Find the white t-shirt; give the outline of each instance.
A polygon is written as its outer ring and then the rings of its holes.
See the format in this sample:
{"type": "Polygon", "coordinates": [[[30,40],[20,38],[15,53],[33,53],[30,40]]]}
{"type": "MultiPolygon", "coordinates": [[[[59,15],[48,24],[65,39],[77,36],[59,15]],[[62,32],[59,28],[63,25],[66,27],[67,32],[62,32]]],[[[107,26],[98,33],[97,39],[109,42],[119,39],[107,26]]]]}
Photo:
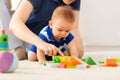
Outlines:
{"type": "Polygon", "coordinates": [[[22,0],[11,0],[11,6],[12,6],[11,10],[14,11],[15,11],[22,0]]]}

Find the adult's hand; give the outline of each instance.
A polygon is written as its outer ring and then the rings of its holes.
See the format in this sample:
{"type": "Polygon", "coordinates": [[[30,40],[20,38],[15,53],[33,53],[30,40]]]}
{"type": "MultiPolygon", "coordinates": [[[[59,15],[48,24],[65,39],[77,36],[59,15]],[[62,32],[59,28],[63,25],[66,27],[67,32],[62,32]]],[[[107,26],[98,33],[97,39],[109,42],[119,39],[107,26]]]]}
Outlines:
{"type": "Polygon", "coordinates": [[[53,56],[57,54],[57,53],[62,56],[64,56],[63,52],[61,52],[61,50],[55,46],[51,44],[44,42],[38,46],[39,50],[45,51],[44,52],[45,54],[53,56]]]}

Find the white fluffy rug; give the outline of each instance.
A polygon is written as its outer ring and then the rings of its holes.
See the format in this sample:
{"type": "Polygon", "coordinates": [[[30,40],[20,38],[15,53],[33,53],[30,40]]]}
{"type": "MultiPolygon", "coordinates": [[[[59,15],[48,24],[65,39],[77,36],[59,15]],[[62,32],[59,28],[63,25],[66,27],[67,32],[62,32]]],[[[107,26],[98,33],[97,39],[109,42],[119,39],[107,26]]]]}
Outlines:
{"type": "MultiPolygon", "coordinates": [[[[27,60],[22,60],[24,61],[19,61],[19,68],[14,71],[16,72],[10,73],[0,73],[0,80],[120,80],[120,75],[119,77],[120,71],[120,67],[99,67],[98,65],[92,66],[90,67],[92,68],[79,70],[75,69],[65,69],[53,68],[49,68],[45,67],[42,65],[38,64],[38,62],[31,62],[27,60]]],[[[97,51],[95,52],[85,52],[84,57],[91,56],[96,62],[97,64],[97,61],[102,60],[107,57],[120,57],[120,51],[97,51]]]]}

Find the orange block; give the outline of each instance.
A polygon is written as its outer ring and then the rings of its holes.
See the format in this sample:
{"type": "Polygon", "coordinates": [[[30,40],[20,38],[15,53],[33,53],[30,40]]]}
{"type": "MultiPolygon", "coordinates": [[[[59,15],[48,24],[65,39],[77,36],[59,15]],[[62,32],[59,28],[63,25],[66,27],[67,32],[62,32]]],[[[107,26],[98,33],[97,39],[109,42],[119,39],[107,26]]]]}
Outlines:
{"type": "Polygon", "coordinates": [[[117,66],[117,63],[115,59],[106,59],[106,66],[110,66],[115,67],[117,66]]]}
{"type": "Polygon", "coordinates": [[[61,60],[61,62],[59,63],[69,66],[75,66],[79,64],[82,64],[82,62],[80,62],[77,58],[73,57],[69,58],[71,59],[65,60],[61,60]]]}
{"type": "Polygon", "coordinates": [[[70,60],[66,60],[68,61],[62,61],[59,63],[69,66],[74,66],[74,62],[70,60]]]}
{"type": "Polygon", "coordinates": [[[75,65],[82,64],[82,61],[81,63],[79,59],[75,57],[71,57],[71,61],[73,61],[75,65]]]}

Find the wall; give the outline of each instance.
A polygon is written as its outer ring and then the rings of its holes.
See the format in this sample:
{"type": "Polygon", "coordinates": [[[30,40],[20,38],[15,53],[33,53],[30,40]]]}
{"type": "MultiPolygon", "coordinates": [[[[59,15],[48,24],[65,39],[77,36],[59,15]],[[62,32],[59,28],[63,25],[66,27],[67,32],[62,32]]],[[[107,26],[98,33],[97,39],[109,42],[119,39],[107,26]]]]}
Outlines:
{"type": "Polygon", "coordinates": [[[80,27],[80,32],[84,41],[84,44],[87,46],[120,46],[120,0],[81,0],[81,4],[80,19],[79,23],[80,27]]]}

